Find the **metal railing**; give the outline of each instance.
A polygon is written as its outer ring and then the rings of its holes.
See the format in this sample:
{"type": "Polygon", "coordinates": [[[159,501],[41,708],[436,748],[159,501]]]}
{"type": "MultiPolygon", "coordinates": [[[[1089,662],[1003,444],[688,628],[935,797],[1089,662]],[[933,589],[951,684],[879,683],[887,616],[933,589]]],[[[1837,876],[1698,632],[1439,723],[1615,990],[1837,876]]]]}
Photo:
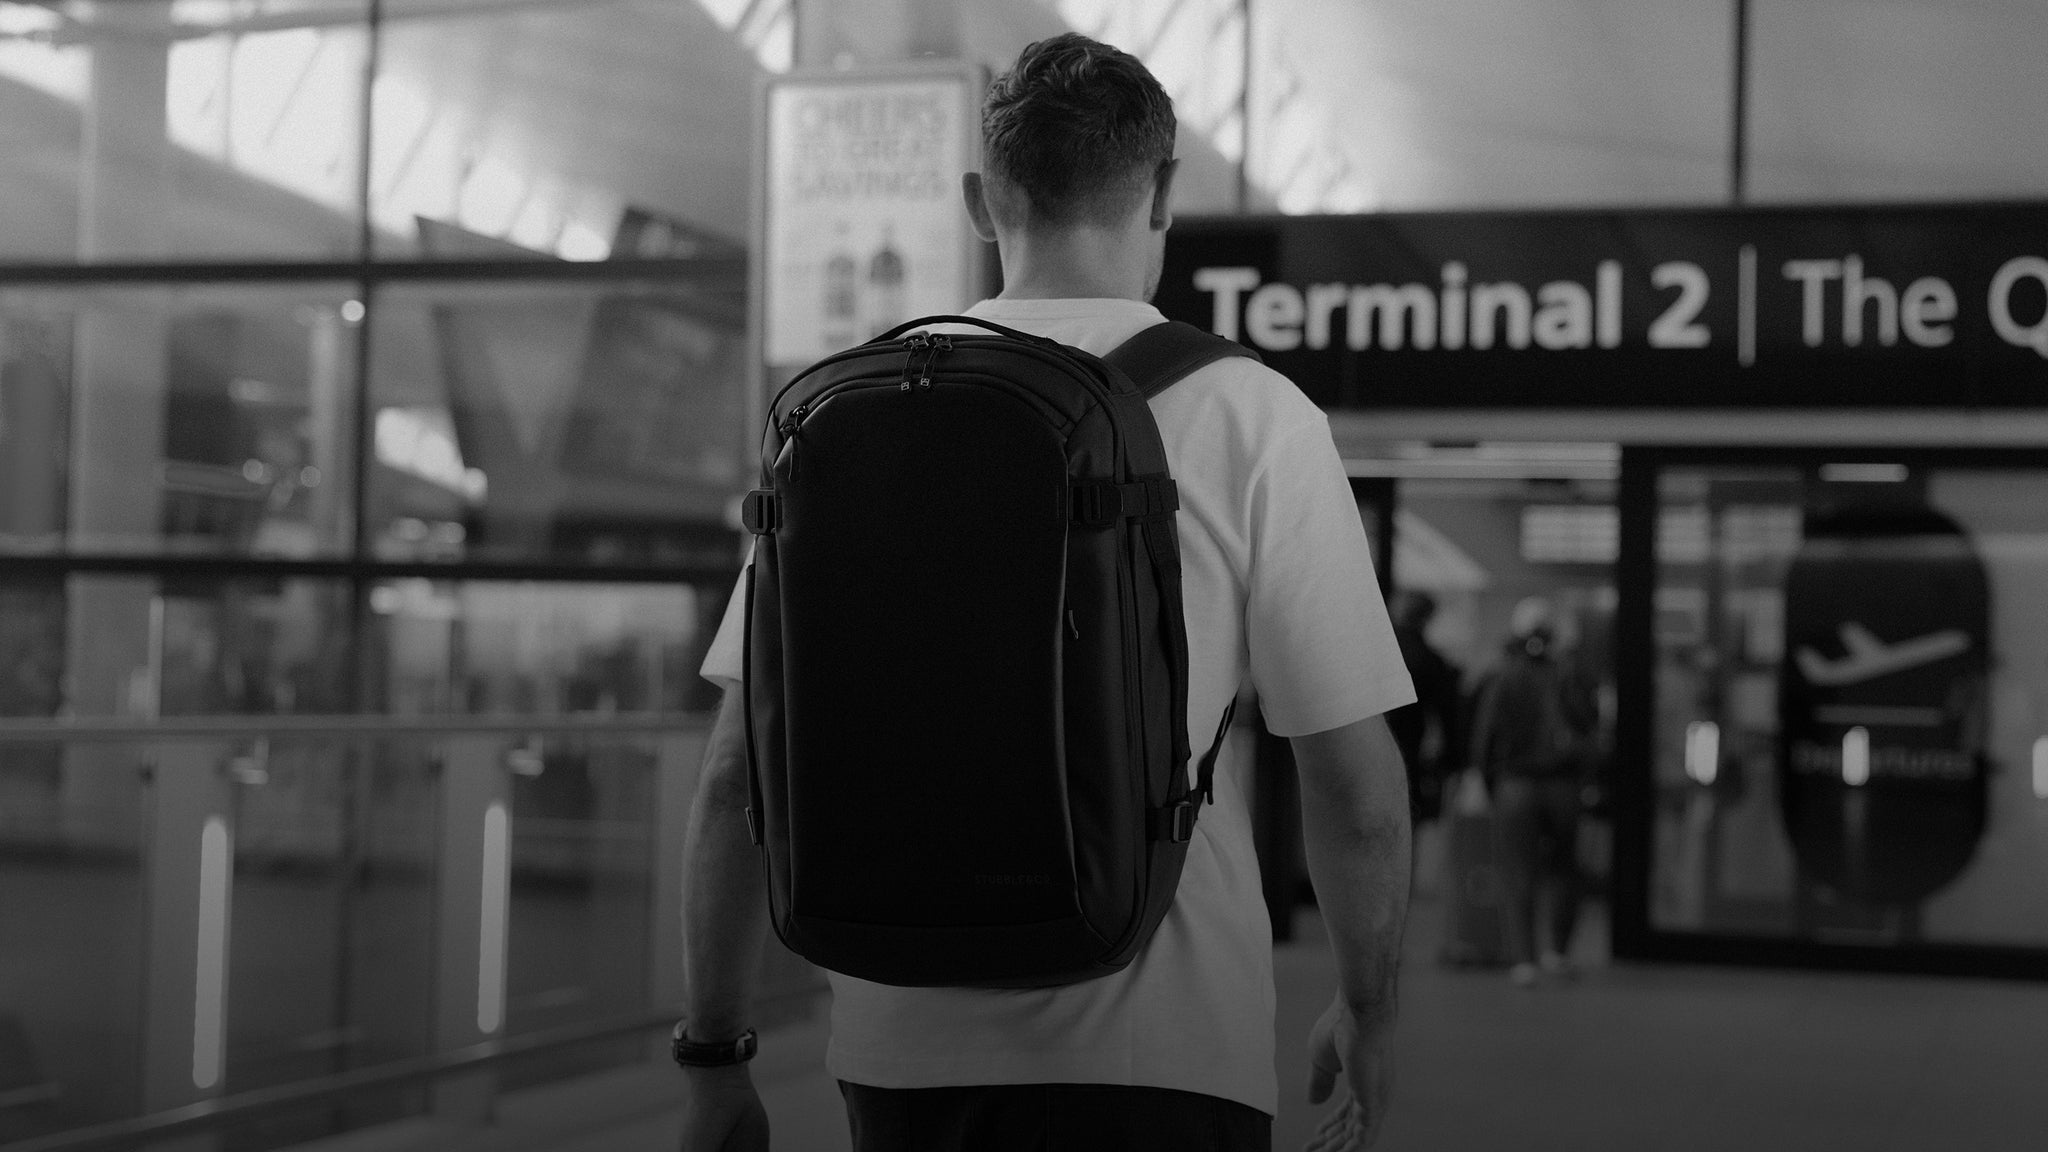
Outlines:
{"type": "Polygon", "coordinates": [[[550,716],[506,714],[405,716],[286,714],[254,715],[217,715],[153,718],[0,718],[0,744],[65,742],[141,742],[273,738],[324,738],[347,739],[473,735],[620,735],[709,730],[709,714],[681,712],[621,712],[617,713],[575,713],[550,716]]]}
{"type": "MultiPolygon", "coordinates": [[[[147,744],[155,794],[143,832],[150,843],[142,885],[158,926],[168,917],[182,926],[175,940],[151,940],[144,961],[152,983],[142,1006],[144,1076],[141,1115],[93,1122],[0,1145],[0,1152],[66,1152],[132,1146],[220,1130],[224,1126],[375,1091],[427,1085],[432,1115],[462,1123],[487,1120],[496,1079],[488,1071],[506,1060],[654,1032],[673,1023],[681,1000],[681,844],[710,716],[701,713],[628,712],[555,715],[267,715],[130,718],[0,718],[0,747],[39,744],[147,744]],[[189,1070],[195,1034],[223,1021],[194,1020],[193,989],[206,984],[192,957],[204,927],[200,842],[233,806],[237,752],[253,741],[362,743],[397,739],[440,743],[436,788],[435,961],[420,979],[433,982],[437,1009],[427,1053],[234,1093],[195,1088],[189,1070]],[[490,1034],[475,1014],[492,933],[509,949],[503,916],[491,920],[489,891],[506,883],[506,853],[488,847],[489,808],[504,810],[523,750],[534,737],[576,741],[594,737],[631,737],[655,745],[652,810],[647,813],[647,1007],[510,1035],[490,1034]]],[[[784,965],[763,983],[763,1007],[796,1016],[822,986],[814,970],[784,965]]]]}

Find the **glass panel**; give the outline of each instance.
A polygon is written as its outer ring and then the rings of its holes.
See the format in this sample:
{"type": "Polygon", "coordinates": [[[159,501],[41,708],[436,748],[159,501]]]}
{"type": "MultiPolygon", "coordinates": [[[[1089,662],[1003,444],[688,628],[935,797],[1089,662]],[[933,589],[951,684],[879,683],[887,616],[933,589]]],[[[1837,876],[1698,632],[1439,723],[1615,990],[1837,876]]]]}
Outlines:
{"type": "MultiPolygon", "coordinates": [[[[437,822],[450,744],[432,737],[275,737],[168,745],[9,742],[0,737],[0,1032],[0,1092],[44,1093],[0,1113],[0,1132],[24,1135],[143,1111],[141,1021],[167,1010],[143,1001],[151,877],[183,894],[185,873],[146,873],[137,864],[167,790],[219,808],[232,843],[220,1092],[243,1092],[421,1055],[434,1047],[436,881],[447,851],[437,822]],[[154,804],[140,785],[147,766],[158,790],[154,804]]],[[[347,685],[365,683],[371,703],[398,714],[701,711],[715,703],[694,671],[730,591],[724,579],[709,586],[387,582],[371,588],[368,634],[352,641],[350,588],[344,581],[78,576],[0,584],[0,713],[46,718],[67,706],[53,686],[71,685],[74,714],[129,716],[348,711],[347,685]]],[[[657,741],[644,736],[495,737],[512,816],[506,1034],[635,1012],[649,1001],[657,741]]],[[[268,1148],[420,1112],[423,1091],[388,1089],[230,1126],[223,1148],[268,1148]]],[[[504,1068],[500,1084],[519,1086],[642,1058],[637,1037],[537,1055],[504,1068]]],[[[156,910],[189,917],[206,905],[181,895],[156,910]]],[[[197,1074],[157,1062],[155,1084],[197,1074]]],[[[172,834],[189,847],[196,816],[172,834]]]]}
{"type": "MultiPolygon", "coordinates": [[[[1759,0],[1751,5],[1750,151],[1753,175],[1749,195],[1755,203],[1918,203],[2033,198],[2042,186],[2044,134],[2040,119],[2009,93],[2043,82],[2041,9],[2026,3],[1966,3],[1930,8],[1807,3],[1802,0],[1759,0]]],[[[1720,107],[1725,117],[1728,96],[1724,82],[1720,107]]],[[[1728,5],[1717,14],[1726,26],[1728,5]]]]}
{"type": "MultiPolygon", "coordinates": [[[[235,781],[233,820],[235,857],[224,1090],[231,1093],[300,1081],[430,1052],[433,993],[435,746],[421,739],[367,741],[270,739],[236,745],[225,765],[235,781]]],[[[273,1148],[422,1111],[425,1092],[409,1088],[354,1094],[344,1100],[234,1125],[222,1145],[227,1149],[273,1148]]]]}
{"type": "MultiPolygon", "coordinates": [[[[1421,0],[1390,0],[1364,5],[1345,0],[1299,0],[1286,6],[1252,4],[1251,154],[1253,183],[1271,193],[1283,211],[1345,212],[1459,207],[1717,202],[1724,198],[1730,29],[1729,7],[1660,0],[1589,10],[1558,4],[1444,4],[1421,0]]],[[[1060,7],[1135,10],[1135,4],[1098,2],[1060,7]]]]}
{"type": "MultiPolygon", "coordinates": [[[[652,743],[628,744],[616,739],[559,739],[531,742],[514,755],[506,1034],[512,1035],[580,1021],[616,1017],[648,1008],[655,758],[652,743]]],[[[537,1055],[509,1064],[501,1075],[501,1087],[510,1089],[644,1058],[645,1038],[635,1036],[537,1055]]]]}
{"type": "Polygon", "coordinates": [[[1911,943],[2048,944],[2048,716],[2041,601],[2048,592],[2048,473],[1922,469],[1895,462],[1843,461],[1812,470],[1723,468],[1673,469],[1660,478],[1654,773],[1658,798],[1652,880],[1652,922],[1662,929],[1766,934],[1883,946],[1911,943]]]}
{"type": "MultiPolygon", "coordinates": [[[[700,3],[686,2],[649,5],[448,6],[385,24],[373,97],[371,208],[379,258],[544,255],[591,261],[613,255],[738,256],[747,230],[747,189],[752,95],[759,66],[742,41],[760,29],[726,29],[700,3]]],[[[764,16],[784,5],[764,3],[746,6],[764,16]]]]}
{"type": "Polygon", "coordinates": [[[0,292],[0,550],[314,557],[341,553],[349,540],[355,347],[353,289],[335,285],[241,286],[0,292]]]}
{"type": "Polygon", "coordinates": [[[373,645],[384,653],[381,671],[386,712],[402,715],[445,713],[547,715],[596,712],[708,711],[717,707],[712,688],[695,673],[724,610],[732,585],[722,580],[704,588],[673,584],[570,585],[482,582],[444,583],[409,578],[381,583],[371,591],[373,645]]]}
{"type": "Polygon", "coordinates": [[[10,158],[0,197],[0,259],[350,258],[360,249],[359,163],[368,0],[138,0],[90,5],[56,6],[0,1],[0,146],[10,158]]]}
{"type": "MultiPolygon", "coordinates": [[[[0,1136],[0,1143],[135,1114],[140,1091],[143,960],[144,873],[142,867],[142,755],[140,749],[96,748],[92,757],[71,756],[57,744],[0,742],[0,939],[0,1136]]],[[[0,710],[10,715],[48,715],[49,632],[62,630],[62,586],[28,587],[13,583],[0,587],[0,710]]]]}
{"type": "Polygon", "coordinates": [[[736,564],[740,546],[734,511],[753,471],[742,464],[744,297],[739,277],[721,275],[667,285],[516,284],[396,286],[379,295],[374,322],[373,467],[369,510],[373,554],[380,559],[538,561],[602,564],[736,564]]]}
{"type": "MultiPolygon", "coordinates": [[[[558,715],[589,712],[704,711],[716,705],[710,689],[695,673],[731,591],[725,580],[709,586],[436,582],[411,578],[378,584],[370,597],[390,712],[558,715]]],[[[520,741],[504,757],[511,774],[511,874],[505,1034],[514,1034],[634,1011],[647,1005],[655,760],[652,740],[551,735],[520,741]]],[[[501,1085],[518,1086],[639,1059],[645,1048],[637,1039],[590,1044],[517,1061],[501,1070],[501,1085]]]]}

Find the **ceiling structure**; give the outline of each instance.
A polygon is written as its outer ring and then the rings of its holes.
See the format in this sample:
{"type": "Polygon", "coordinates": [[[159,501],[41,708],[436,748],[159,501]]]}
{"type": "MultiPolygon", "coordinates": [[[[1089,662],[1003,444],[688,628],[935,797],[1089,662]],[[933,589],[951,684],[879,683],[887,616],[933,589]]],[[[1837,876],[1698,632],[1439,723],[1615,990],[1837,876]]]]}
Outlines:
{"type": "MultiPolygon", "coordinates": [[[[1532,206],[1720,204],[1729,201],[1733,0],[961,0],[963,51],[997,68],[1031,37],[1065,25],[1102,35],[1145,56],[1176,96],[1200,172],[1183,187],[1184,209],[1227,212],[1239,205],[1234,161],[1248,147],[1251,203],[1299,212],[1532,206]]],[[[571,258],[601,258],[625,205],[662,212],[735,240],[746,235],[752,99],[757,76],[790,64],[795,0],[386,0],[373,105],[377,126],[370,178],[374,221],[401,248],[421,215],[571,258]]],[[[2048,194],[2048,120],[2034,112],[2048,94],[2048,5],[2036,0],[1752,0],[1749,191],[1752,202],[2030,198],[2048,194]]],[[[179,0],[156,9],[173,44],[169,132],[184,151],[180,211],[232,253],[248,249],[226,238],[248,223],[230,198],[195,194],[236,174],[346,216],[357,185],[356,125],[369,0],[179,0]]],[[[61,110],[82,101],[90,45],[112,12],[135,10],[137,0],[0,0],[0,87],[35,91],[5,98],[14,211],[0,213],[0,257],[62,254],[79,144],[61,110]]]]}

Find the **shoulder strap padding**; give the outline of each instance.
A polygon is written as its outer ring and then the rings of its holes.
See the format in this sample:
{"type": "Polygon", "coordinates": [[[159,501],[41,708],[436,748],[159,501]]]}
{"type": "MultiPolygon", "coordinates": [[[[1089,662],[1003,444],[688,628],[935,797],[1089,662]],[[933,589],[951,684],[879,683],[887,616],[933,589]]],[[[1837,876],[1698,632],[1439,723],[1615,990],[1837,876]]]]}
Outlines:
{"type": "Polygon", "coordinates": [[[1149,399],[1195,371],[1219,360],[1240,356],[1259,360],[1258,354],[1237,343],[1181,321],[1167,321],[1139,332],[1103,358],[1137,384],[1142,394],[1149,399]]]}

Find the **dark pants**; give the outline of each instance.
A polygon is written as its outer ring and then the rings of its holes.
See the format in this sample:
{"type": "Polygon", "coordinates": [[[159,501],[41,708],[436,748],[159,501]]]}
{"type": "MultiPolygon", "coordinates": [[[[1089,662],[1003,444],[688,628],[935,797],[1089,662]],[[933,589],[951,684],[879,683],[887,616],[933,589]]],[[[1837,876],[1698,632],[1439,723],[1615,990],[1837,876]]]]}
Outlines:
{"type": "Polygon", "coordinates": [[[883,1089],[841,1081],[855,1152],[1271,1152],[1271,1117],[1255,1108],[1208,1095],[1154,1087],[1081,1084],[1002,1085],[913,1089],[883,1089]]]}
{"type": "Polygon", "coordinates": [[[1577,826],[1581,803],[1578,783],[1570,777],[1530,778],[1506,776],[1499,780],[1493,800],[1504,892],[1504,914],[1508,958],[1511,963],[1533,962],[1536,954],[1534,931],[1537,899],[1541,890],[1550,889],[1550,949],[1567,954],[1578,914],[1577,826]]]}

